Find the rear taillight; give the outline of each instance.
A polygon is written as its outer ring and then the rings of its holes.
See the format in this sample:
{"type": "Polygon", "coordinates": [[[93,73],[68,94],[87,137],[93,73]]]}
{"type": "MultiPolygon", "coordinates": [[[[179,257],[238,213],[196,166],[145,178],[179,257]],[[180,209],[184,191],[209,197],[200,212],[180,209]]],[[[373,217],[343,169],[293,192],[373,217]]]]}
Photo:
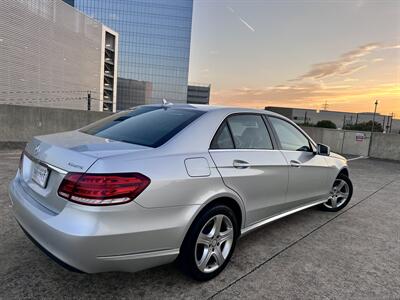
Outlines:
{"type": "Polygon", "coordinates": [[[64,178],[58,190],[58,195],[71,201],[74,202],[87,205],[110,205],[121,204],[129,202],[136,198],[150,183],[150,179],[143,175],[138,173],[97,174],[75,173],[68,173],[64,178]]]}

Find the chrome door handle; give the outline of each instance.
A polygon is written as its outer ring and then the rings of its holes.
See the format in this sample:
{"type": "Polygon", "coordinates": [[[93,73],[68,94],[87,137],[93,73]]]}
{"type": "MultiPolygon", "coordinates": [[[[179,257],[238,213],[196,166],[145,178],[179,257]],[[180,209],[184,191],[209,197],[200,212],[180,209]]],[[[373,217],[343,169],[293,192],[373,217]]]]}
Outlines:
{"type": "Polygon", "coordinates": [[[291,160],[290,163],[291,167],[297,167],[297,168],[301,167],[301,163],[299,161],[295,160],[291,160]]]}
{"type": "Polygon", "coordinates": [[[250,167],[250,164],[248,162],[240,160],[234,160],[233,163],[233,167],[240,169],[244,169],[250,167]]]}

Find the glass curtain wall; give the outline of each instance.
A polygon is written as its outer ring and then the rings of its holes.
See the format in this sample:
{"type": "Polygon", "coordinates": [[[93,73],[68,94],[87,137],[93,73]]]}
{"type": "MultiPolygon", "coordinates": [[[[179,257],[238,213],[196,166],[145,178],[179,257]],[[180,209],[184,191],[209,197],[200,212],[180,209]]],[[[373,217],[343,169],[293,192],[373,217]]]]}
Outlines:
{"type": "Polygon", "coordinates": [[[188,73],[192,19],[193,0],[75,0],[73,6],[119,33],[118,83],[117,90],[117,109],[124,109],[141,104],[154,103],[161,103],[163,98],[176,103],[186,103],[187,98],[188,73]]]}

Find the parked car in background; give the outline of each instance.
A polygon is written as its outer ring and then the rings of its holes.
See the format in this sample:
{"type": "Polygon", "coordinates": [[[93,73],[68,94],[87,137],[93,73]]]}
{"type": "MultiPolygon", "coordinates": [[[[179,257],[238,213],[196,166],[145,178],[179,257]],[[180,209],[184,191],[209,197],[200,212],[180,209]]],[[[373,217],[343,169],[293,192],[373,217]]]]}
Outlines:
{"type": "Polygon", "coordinates": [[[78,130],[36,137],[28,143],[21,157],[19,169],[9,189],[13,209],[16,219],[28,236],[55,259],[71,269],[89,273],[112,271],[136,271],[175,261],[184,272],[198,280],[208,280],[220,273],[229,262],[239,237],[270,222],[315,205],[326,211],[335,212],[345,207],[351,199],[352,189],[346,159],[329,151],[329,147],[315,143],[304,131],[291,121],[275,113],[261,110],[193,105],[177,105],[165,104],[142,106],[118,113],[78,130]]]}

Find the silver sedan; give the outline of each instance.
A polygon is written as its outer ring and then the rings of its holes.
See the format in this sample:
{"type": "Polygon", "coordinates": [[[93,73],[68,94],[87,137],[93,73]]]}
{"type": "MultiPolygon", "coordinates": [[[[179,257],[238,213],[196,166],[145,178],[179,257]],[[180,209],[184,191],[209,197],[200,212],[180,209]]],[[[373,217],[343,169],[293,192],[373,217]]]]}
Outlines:
{"type": "Polygon", "coordinates": [[[141,106],[115,114],[79,130],[36,137],[28,143],[21,157],[19,169],[8,190],[16,219],[26,234],[43,250],[62,265],[73,270],[90,273],[110,271],[136,271],[175,261],[185,273],[198,280],[208,280],[219,274],[230,260],[238,238],[263,225],[315,205],[326,211],[335,212],[346,206],[353,193],[346,160],[341,156],[330,152],[328,146],[317,144],[293,122],[275,113],[259,110],[221,107],[165,104],[141,106]]]}

